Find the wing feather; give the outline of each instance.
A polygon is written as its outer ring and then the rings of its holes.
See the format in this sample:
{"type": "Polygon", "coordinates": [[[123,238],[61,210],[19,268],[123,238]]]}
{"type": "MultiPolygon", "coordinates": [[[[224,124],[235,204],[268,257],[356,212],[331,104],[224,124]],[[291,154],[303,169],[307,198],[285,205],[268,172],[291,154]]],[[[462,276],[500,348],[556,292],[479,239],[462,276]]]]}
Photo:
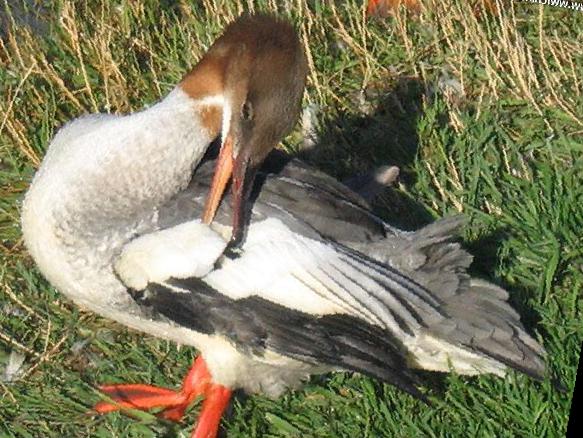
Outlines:
{"type": "Polygon", "coordinates": [[[384,329],[348,315],[332,315],[316,316],[282,306],[257,296],[235,299],[227,297],[197,278],[171,280],[162,284],[151,283],[139,301],[180,325],[209,334],[220,335],[231,341],[238,350],[259,361],[269,361],[268,351],[289,357],[324,370],[328,367],[360,372],[390,383],[418,398],[427,401],[426,397],[417,389],[418,379],[407,367],[406,353],[399,340],[384,329]]]}
{"type": "Polygon", "coordinates": [[[223,258],[220,268],[211,273],[203,280],[217,290],[234,299],[256,296],[298,311],[319,315],[334,314],[347,314],[359,318],[388,330],[400,339],[406,339],[415,335],[429,315],[435,320],[442,317],[438,310],[439,302],[428,294],[422,287],[391,268],[378,263],[357,252],[331,242],[323,242],[294,233],[278,219],[268,219],[260,223],[255,223],[250,229],[240,257],[235,259],[223,258]]]}

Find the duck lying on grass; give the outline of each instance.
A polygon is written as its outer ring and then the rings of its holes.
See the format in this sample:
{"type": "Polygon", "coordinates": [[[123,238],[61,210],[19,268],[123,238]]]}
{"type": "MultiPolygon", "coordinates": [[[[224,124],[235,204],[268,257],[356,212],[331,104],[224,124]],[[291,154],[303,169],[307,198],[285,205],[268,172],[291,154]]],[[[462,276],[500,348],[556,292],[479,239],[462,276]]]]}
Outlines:
{"type": "Polygon", "coordinates": [[[220,419],[235,387],[276,397],[289,387],[295,387],[312,374],[341,370],[357,371],[386,381],[424,400],[414,368],[464,374],[492,373],[503,376],[509,366],[541,379],[544,373],[543,348],[524,331],[517,314],[508,304],[505,290],[467,275],[471,257],[453,240],[461,223],[458,218],[444,219],[411,234],[395,229],[374,215],[361,197],[337,181],[294,160],[282,166],[260,166],[268,154],[297,121],[308,65],[299,40],[290,24],[265,15],[243,16],[230,25],[191,72],[161,101],[147,110],[128,115],[93,114],[73,121],[58,131],[26,196],[21,222],[27,248],[50,283],[80,306],[145,333],[196,347],[200,353],[179,391],[139,384],[104,385],[101,390],[113,400],[96,405],[98,413],[127,408],[163,408],[161,416],[178,421],[194,398],[205,397],[194,437],[216,437],[220,419]],[[221,149],[214,173],[211,161],[198,166],[209,144],[220,135],[221,149]],[[232,203],[219,201],[232,173],[232,203]]]}

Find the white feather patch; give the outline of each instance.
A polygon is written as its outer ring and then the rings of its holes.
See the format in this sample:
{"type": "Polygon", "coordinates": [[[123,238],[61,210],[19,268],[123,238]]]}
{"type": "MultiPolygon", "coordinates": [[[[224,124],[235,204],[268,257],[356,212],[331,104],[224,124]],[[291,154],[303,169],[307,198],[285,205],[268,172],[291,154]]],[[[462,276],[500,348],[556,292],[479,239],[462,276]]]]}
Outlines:
{"type": "Polygon", "coordinates": [[[442,372],[449,372],[453,370],[460,375],[474,375],[491,373],[503,377],[506,373],[507,367],[500,362],[477,352],[473,352],[466,348],[456,345],[426,334],[421,334],[412,342],[407,345],[410,354],[411,366],[420,369],[442,372]]]}
{"type": "Polygon", "coordinates": [[[122,254],[114,263],[114,269],[125,285],[136,290],[144,289],[149,282],[163,282],[171,278],[202,277],[210,272],[215,262],[225,249],[226,243],[219,234],[212,230],[209,226],[198,221],[192,221],[172,228],[159,231],[142,236],[132,241],[124,247],[122,254]]]}

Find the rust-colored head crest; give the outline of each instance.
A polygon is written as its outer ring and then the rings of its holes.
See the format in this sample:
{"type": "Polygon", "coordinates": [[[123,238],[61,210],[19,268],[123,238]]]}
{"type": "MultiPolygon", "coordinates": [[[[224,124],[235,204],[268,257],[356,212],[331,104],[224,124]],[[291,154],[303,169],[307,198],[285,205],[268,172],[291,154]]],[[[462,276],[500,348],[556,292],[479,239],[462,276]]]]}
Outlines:
{"type": "Polygon", "coordinates": [[[222,144],[220,158],[204,218],[207,223],[211,221],[232,171],[235,208],[234,228],[238,232],[247,191],[253,180],[254,171],[266,156],[291,129],[299,116],[308,68],[302,45],[292,25],[275,17],[260,14],[242,16],[228,26],[221,37],[217,39],[199,63],[183,80],[180,85],[193,99],[201,100],[212,96],[221,97],[220,124],[217,118],[219,114],[211,113],[209,128],[216,130],[217,135],[221,130],[222,144]]]}

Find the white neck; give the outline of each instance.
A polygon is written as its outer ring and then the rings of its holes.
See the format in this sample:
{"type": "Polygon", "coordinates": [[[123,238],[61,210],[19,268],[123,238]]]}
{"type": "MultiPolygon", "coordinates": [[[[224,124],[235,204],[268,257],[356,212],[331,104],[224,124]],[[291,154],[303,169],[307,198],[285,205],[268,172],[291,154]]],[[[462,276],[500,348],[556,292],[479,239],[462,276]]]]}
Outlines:
{"type": "MultiPolygon", "coordinates": [[[[154,228],[157,208],[188,184],[192,172],[213,139],[203,124],[200,111],[202,106],[208,106],[210,102],[194,101],[177,86],[165,99],[146,110],[126,116],[98,114],[81,117],[63,127],[57,134],[50,145],[45,158],[27,194],[23,205],[22,228],[27,247],[43,273],[55,287],[77,302],[95,310],[95,305],[104,301],[128,301],[125,289],[112,272],[111,261],[120,251],[121,247],[133,237],[154,228]]],[[[222,99],[214,98],[219,105],[222,99]]]]}

